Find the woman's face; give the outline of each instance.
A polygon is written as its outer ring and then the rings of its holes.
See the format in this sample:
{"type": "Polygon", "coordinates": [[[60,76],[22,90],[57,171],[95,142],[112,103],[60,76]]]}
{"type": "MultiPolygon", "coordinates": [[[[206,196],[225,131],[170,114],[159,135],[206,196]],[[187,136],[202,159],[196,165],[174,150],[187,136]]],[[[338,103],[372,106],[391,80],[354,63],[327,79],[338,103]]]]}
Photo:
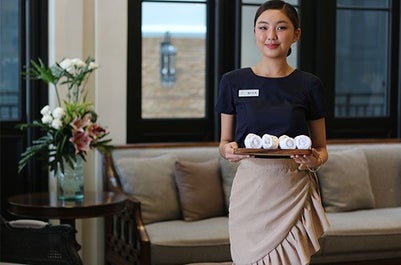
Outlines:
{"type": "Polygon", "coordinates": [[[257,46],[264,56],[271,58],[286,58],[289,49],[291,45],[299,39],[300,35],[300,29],[295,30],[293,25],[288,17],[280,10],[271,9],[263,12],[257,19],[254,30],[255,41],[257,46]]]}

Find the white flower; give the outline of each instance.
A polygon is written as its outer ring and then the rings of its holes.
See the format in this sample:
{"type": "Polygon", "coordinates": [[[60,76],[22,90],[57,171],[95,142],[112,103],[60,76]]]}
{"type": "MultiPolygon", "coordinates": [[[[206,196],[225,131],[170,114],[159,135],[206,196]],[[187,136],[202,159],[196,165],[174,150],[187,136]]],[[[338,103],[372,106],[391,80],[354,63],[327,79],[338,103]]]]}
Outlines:
{"type": "Polygon", "coordinates": [[[43,116],[48,115],[52,114],[51,113],[51,110],[49,105],[47,105],[43,107],[40,112],[43,116]]]}
{"type": "Polygon", "coordinates": [[[67,58],[65,59],[59,64],[61,68],[71,73],[73,70],[73,64],[71,60],[67,58]]]}
{"type": "Polygon", "coordinates": [[[62,124],[62,120],[60,119],[54,119],[51,124],[52,127],[57,130],[60,128],[61,128],[62,124]]]}
{"type": "Polygon", "coordinates": [[[82,68],[86,66],[86,63],[80,59],[78,58],[73,58],[75,59],[71,59],[71,63],[77,68],[82,68]]]}
{"type": "Polygon", "coordinates": [[[99,65],[93,62],[90,62],[88,69],[91,70],[97,69],[99,66],[99,65]]]}
{"type": "Polygon", "coordinates": [[[43,122],[41,123],[48,124],[52,123],[53,119],[54,118],[50,115],[44,115],[41,120],[43,122]]]}
{"type": "Polygon", "coordinates": [[[61,119],[62,117],[65,113],[64,109],[60,107],[56,107],[53,111],[52,115],[54,119],[61,119]]]}

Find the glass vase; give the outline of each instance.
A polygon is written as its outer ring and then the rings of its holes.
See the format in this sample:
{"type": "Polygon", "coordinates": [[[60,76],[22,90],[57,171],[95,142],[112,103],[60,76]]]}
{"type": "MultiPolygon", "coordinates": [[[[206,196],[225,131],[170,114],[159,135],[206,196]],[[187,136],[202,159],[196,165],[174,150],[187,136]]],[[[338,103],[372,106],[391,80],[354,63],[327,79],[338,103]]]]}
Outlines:
{"type": "Polygon", "coordinates": [[[82,157],[78,156],[77,155],[75,163],[73,160],[74,167],[71,167],[70,164],[64,161],[64,173],[62,172],[60,166],[56,174],[57,178],[57,195],[59,200],[82,200],[84,197],[84,182],[83,167],[84,161],[82,157]]]}

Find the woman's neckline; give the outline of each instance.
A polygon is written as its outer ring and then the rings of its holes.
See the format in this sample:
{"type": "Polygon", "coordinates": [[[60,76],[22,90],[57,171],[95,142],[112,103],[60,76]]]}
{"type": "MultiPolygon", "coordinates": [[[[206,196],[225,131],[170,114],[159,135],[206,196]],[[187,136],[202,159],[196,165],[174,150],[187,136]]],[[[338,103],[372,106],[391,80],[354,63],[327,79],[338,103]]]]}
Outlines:
{"type": "Polygon", "coordinates": [[[250,71],[254,76],[262,78],[275,79],[285,78],[290,76],[296,72],[297,70],[298,69],[294,68],[287,74],[282,76],[272,76],[262,75],[256,74],[254,70],[253,71],[253,67],[248,67],[248,68],[250,71]]]}

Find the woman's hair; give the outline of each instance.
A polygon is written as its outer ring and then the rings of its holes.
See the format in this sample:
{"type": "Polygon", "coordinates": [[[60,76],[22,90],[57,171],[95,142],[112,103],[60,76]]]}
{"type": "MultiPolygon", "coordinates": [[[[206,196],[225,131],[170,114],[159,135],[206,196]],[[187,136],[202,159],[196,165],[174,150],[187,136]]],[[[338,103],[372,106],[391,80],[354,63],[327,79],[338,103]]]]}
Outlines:
{"type": "MultiPolygon", "coordinates": [[[[256,26],[256,22],[259,17],[264,11],[272,9],[278,10],[282,10],[285,15],[289,18],[292,23],[294,27],[294,30],[299,28],[300,27],[298,14],[296,10],[292,5],[280,0],[271,0],[262,4],[258,9],[255,14],[254,21],[254,27],[256,26]]],[[[288,51],[287,55],[288,57],[291,53],[292,49],[291,50],[291,46],[288,51]]]]}
{"type": "Polygon", "coordinates": [[[254,21],[254,26],[256,26],[256,22],[259,17],[264,11],[272,9],[278,10],[282,10],[285,15],[289,18],[292,23],[294,27],[294,29],[296,29],[300,27],[298,14],[296,10],[292,5],[280,0],[271,0],[262,4],[258,9],[255,14],[254,21]]]}

